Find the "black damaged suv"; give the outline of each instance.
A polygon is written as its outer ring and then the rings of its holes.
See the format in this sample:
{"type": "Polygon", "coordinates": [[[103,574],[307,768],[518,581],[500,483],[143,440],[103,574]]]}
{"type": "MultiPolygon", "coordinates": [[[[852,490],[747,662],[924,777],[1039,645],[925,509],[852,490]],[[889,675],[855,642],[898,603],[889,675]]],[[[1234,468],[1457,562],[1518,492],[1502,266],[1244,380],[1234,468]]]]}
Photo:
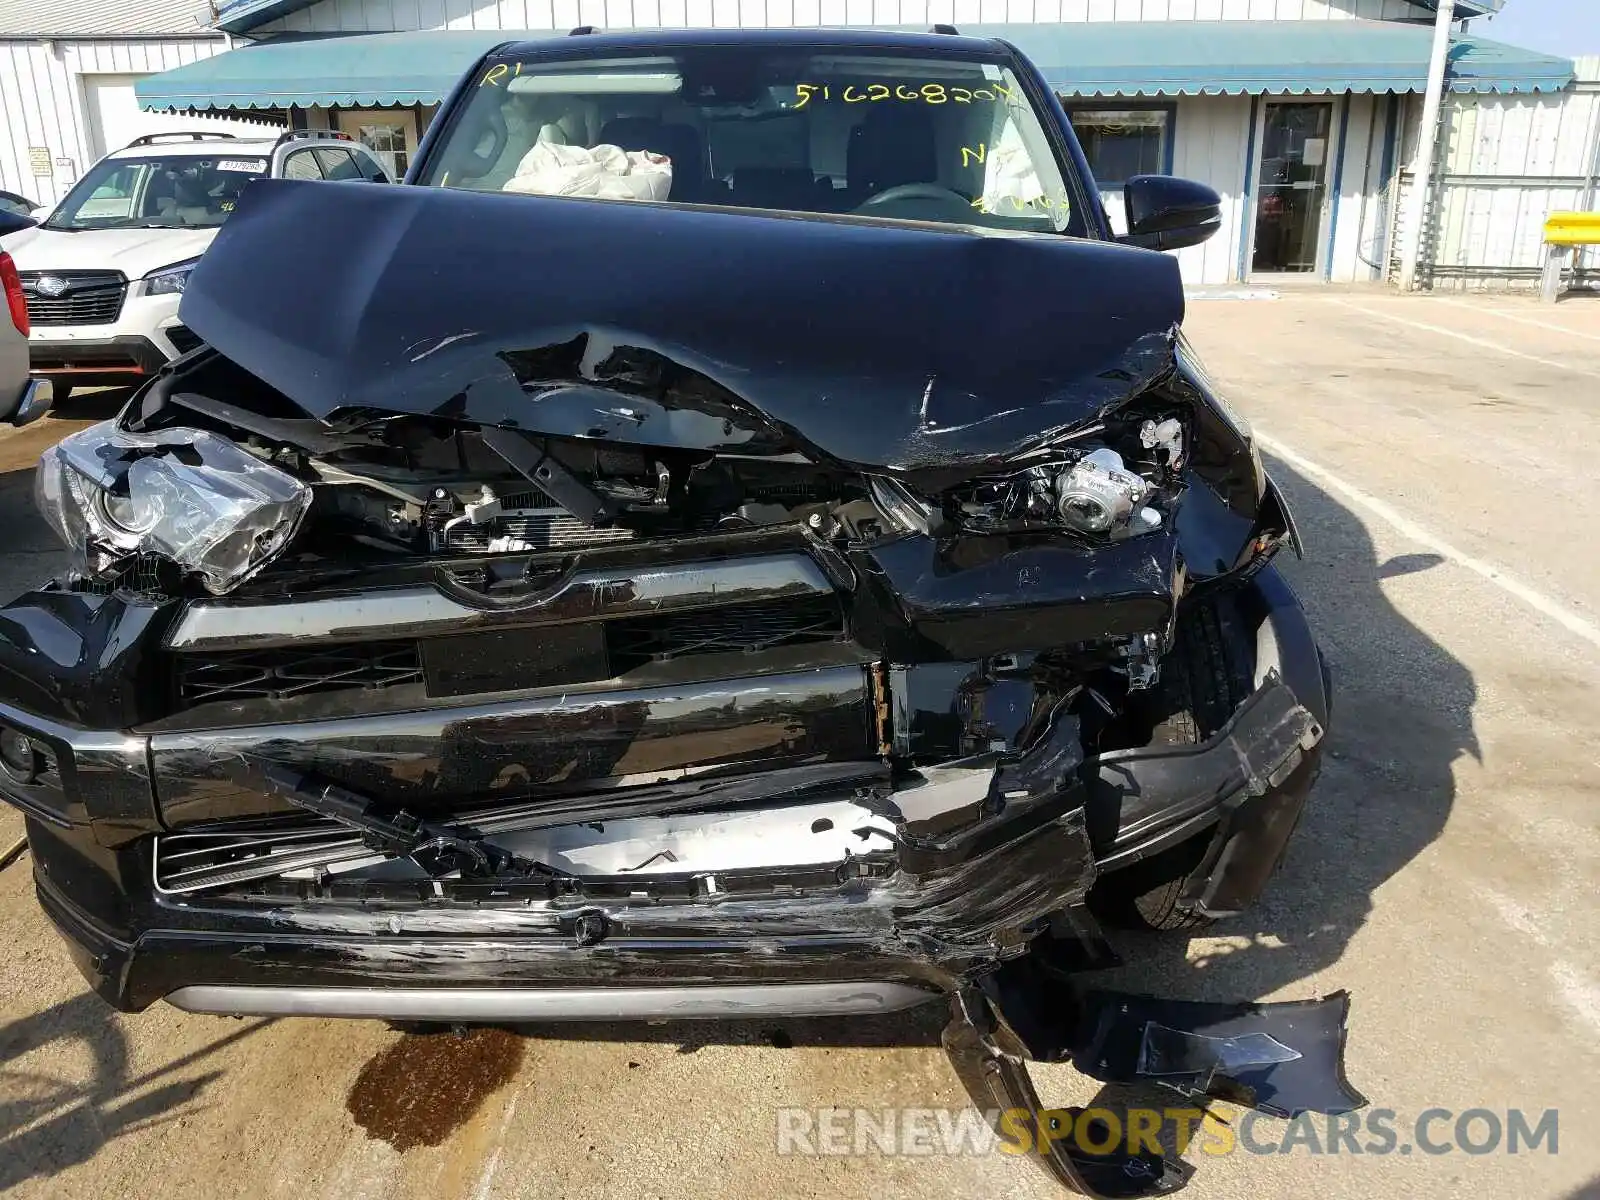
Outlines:
{"type": "MultiPolygon", "coordinates": [[[[1302,610],[1270,560],[1296,534],[1250,440],[1180,338],[1184,298],[1170,250],[1218,228],[1218,197],[1200,185],[1150,175],[1127,182],[1128,235],[1113,236],[1066,117],[1038,72],[1009,45],[953,35],[791,30],[578,35],[500,47],[475,66],[436,119],[405,187],[255,182],[189,280],[181,316],[206,342],[142,389],[117,419],[67,438],[40,462],[38,502],[77,557],[76,572],[0,610],[0,793],[26,812],[40,898],[96,990],[118,1008],[468,1020],[876,1013],[951,996],[950,1051],[980,1108],[1038,1107],[1020,1059],[1071,1057],[1101,1079],[1149,1078],[1286,1112],[1358,1105],[1341,1072],[1345,997],[1289,1006],[1197,1005],[1079,991],[1077,973],[1108,961],[1106,915],[1170,928],[1237,911],[1254,901],[1283,852],[1316,775],[1330,708],[1328,679],[1302,610]]],[[[1063,1140],[1039,1160],[1078,1190],[1170,1190],[1182,1170],[1148,1154],[1091,1155],[1063,1140]]]]}

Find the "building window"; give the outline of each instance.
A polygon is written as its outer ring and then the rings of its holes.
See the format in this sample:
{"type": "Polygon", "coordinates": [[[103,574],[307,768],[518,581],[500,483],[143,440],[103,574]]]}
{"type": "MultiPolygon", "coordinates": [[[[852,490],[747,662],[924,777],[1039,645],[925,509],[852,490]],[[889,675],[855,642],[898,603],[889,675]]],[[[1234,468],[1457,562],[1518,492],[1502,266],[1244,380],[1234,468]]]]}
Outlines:
{"type": "Polygon", "coordinates": [[[1173,112],[1170,107],[1156,108],[1116,109],[1105,108],[1069,110],[1071,121],[1088,160],[1096,182],[1103,189],[1119,188],[1129,177],[1141,174],[1160,174],[1168,170],[1173,112]]]}

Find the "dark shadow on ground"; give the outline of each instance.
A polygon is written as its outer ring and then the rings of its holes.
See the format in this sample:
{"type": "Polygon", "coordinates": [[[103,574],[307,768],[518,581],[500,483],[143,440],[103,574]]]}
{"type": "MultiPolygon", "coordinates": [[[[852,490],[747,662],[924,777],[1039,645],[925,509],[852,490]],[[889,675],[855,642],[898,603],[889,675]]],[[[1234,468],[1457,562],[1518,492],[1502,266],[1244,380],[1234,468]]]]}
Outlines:
{"type": "Polygon", "coordinates": [[[109,387],[76,391],[64,400],[53,403],[48,417],[58,420],[95,421],[109,419],[117,414],[136,389],[132,387],[109,387]]]}
{"type": "Polygon", "coordinates": [[[0,1027],[0,1195],[33,1177],[47,1178],[64,1169],[90,1160],[111,1139],[172,1120],[222,1075],[218,1070],[188,1071],[214,1054],[271,1023],[258,1021],[153,1070],[136,1075],[131,1071],[128,1046],[119,1026],[100,997],[86,993],[0,1027]],[[93,1064],[88,1078],[81,1081],[17,1065],[24,1056],[58,1043],[69,1071],[78,1072],[79,1057],[69,1048],[82,1045],[93,1064]]]}

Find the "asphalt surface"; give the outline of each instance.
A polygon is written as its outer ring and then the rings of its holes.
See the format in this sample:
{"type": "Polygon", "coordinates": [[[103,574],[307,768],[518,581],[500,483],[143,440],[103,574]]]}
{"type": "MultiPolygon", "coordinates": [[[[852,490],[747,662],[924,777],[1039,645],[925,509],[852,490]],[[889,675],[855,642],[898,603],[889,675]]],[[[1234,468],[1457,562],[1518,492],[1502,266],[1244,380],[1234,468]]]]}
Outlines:
{"type": "MultiPolygon", "coordinates": [[[[1313,614],[1338,679],[1328,764],[1283,870],[1257,910],[1199,936],[1122,937],[1129,964],[1106,983],[1199,998],[1353,996],[1347,1063],[1351,1083],[1396,1118],[1393,1154],[1312,1153],[1211,1155],[1206,1137],[1187,1145],[1194,1198],[1511,1197],[1545,1200],[1600,1196],[1595,1080],[1600,1079],[1600,840],[1595,727],[1600,716],[1600,564],[1593,517],[1600,500],[1600,303],[1573,300],[1550,310],[1518,299],[1404,299],[1379,292],[1333,291],[1191,304],[1188,326],[1209,367],[1261,433],[1302,528],[1308,557],[1286,567],[1313,614]],[[1559,1151],[1404,1153],[1418,1116],[1428,1109],[1559,1112],[1559,1151]]],[[[1033,1165],[1010,1155],[810,1157],[775,1153],[779,1107],[960,1108],[965,1099],[938,1046],[939,1008],[868,1022],[476,1031],[466,1037],[406,1035],[375,1022],[247,1021],[192,1017],[161,1005],[136,1017],[112,1014],[87,992],[33,901],[25,858],[0,878],[0,1190],[23,1196],[510,1197],[823,1195],[1037,1197],[1060,1195],[1033,1165]]],[[[41,446],[77,423],[58,419],[0,438],[0,594],[47,575],[58,559],[30,504],[28,468],[41,446]]],[[[1047,1102],[1174,1103],[1158,1094],[1102,1092],[1064,1066],[1033,1071],[1047,1102]]],[[[1286,1126],[1264,1119],[1252,1129],[1256,1145],[1277,1143],[1286,1126]]],[[[1454,1116],[1430,1126],[1433,1142],[1450,1141],[1454,1116]]],[[[0,848],[21,825],[0,814],[0,848]]]]}

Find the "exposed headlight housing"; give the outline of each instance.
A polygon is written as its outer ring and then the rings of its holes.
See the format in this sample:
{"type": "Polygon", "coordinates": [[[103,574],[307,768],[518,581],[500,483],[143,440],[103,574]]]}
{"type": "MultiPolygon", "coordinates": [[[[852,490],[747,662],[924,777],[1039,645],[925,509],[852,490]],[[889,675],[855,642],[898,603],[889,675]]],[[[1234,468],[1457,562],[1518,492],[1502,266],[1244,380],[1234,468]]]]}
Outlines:
{"type": "Polygon", "coordinates": [[[1154,510],[1141,507],[1151,490],[1150,482],[1127,468],[1117,451],[1102,447],[1089,453],[1070,467],[1058,473],[1054,481],[1056,505],[1063,524],[1079,533],[1109,535],[1125,531],[1140,532],[1160,525],[1160,515],[1154,510]]]}
{"type": "Polygon", "coordinates": [[[158,555],[199,576],[209,593],[224,594],[250,578],[289,544],[312,501],[310,487],[215,434],[191,429],[172,429],[150,434],[130,434],[109,420],[72,435],[43,453],[36,474],[36,501],[42,514],[74,553],[79,571],[92,576],[104,573],[132,553],[158,555]]]}
{"type": "Polygon", "coordinates": [[[145,275],[145,295],[182,294],[186,286],[187,279],[200,259],[194,258],[145,275]]]}
{"type": "MultiPolygon", "coordinates": [[[[991,534],[1057,529],[1095,540],[1118,540],[1152,532],[1162,527],[1183,487],[1180,472],[1185,460],[1185,428],[1178,418],[1167,416],[1151,418],[1134,415],[1094,425],[1027,456],[1010,473],[983,477],[951,490],[942,499],[943,509],[956,524],[972,533],[991,534]]],[[[875,489],[880,511],[891,512],[875,489]]]]}

